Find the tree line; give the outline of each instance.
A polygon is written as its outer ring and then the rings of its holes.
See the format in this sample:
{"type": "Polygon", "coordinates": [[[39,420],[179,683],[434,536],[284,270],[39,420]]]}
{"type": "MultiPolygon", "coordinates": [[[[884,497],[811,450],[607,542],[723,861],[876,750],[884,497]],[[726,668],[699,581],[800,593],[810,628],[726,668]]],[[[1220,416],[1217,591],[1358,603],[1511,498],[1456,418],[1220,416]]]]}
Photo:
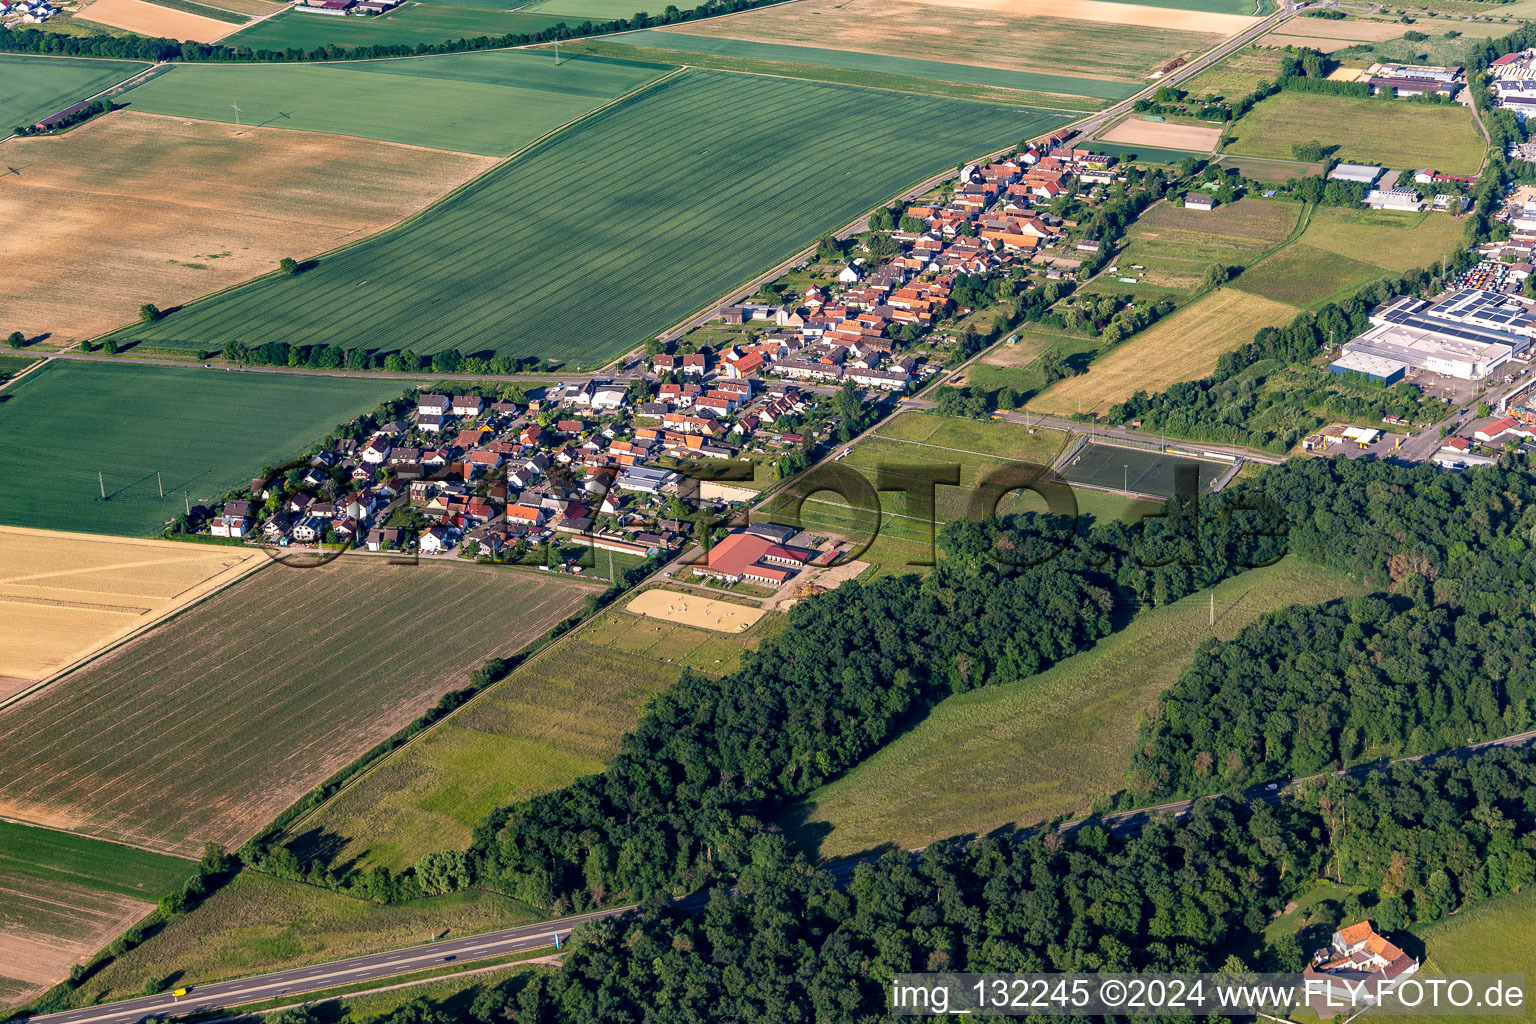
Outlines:
{"type": "Polygon", "coordinates": [[[445,41],[440,43],[390,44],[344,47],[333,44],[306,50],[300,48],[272,49],[141,36],[132,33],[71,35],[30,28],[0,28],[0,52],[69,56],[105,57],[158,62],[297,62],[432,55],[521,46],[659,26],[747,10],[779,0],[708,0],[694,8],[684,10],[670,4],[660,16],[639,11],[629,19],[596,22],[588,20],[571,27],[564,22],[535,33],[511,33],[445,41]]]}
{"type": "Polygon", "coordinates": [[[1209,791],[1307,775],[1361,761],[1419,754],[1526,731],[1536,722],[1536,576],[1526,555],[1536,522],[1536,486],[1523,470],[1494,468],[1471,474],[1444,474],[1429,466],[1407,467],[1371,460],[1313,460],[1260,479],[1258,489],[1289,512],[1292,544],[1305,557],[1388,591],[1367,597],[1277,612],[1225,643],[1209,642],[1157,706],[1141,730],[1131,777],[1131,791],[1148,798],[1209,791]]]}
{"type": "MultiPolygon", "coordinates": [[[[1171,602],[1249,565],[1272,561],[1283,550],[1271,515],[1248,511],[1234,498],[1194,504],[1176,502],[1167,515],[1137,523],[1074,524],[1069,517],[1028,514],[1003,521],[950,523],[939,537],[945,557],[929,576],[889,578],[867,585],[852,583],[792,609],[788,630],[749,654],[739,670],[717,679],[690,671],[651,704],[606,770],[557,791],[494,812],[478,827],[468,857],[434,855],[403,875],[337,881],[372,899],[406,898],[445,884],[486,886],[550,908],[583,908],[615,899],[686,889],[734,874],[767,819],[866,757],[914,718],[949,694],[1028,676],[1091,645],[1144,605],[1171,602]]],[[[291,871],[323,871],[324,865],[287,865],[291,871]]]]}
{"type": "MultiPolygon", "coordinates": [[[[702,912],[689,916],[655,896],[631,914],[578,927],[562,969],[489,987],[456,1013],[418,1000],[384,1019],[384,1024],[491,1024],[511,1019],[524,1024],[634,1024],[654,1020],[741,1022],[888,1021],[890,983],[897,973],[932,971],[995,972],[1066,971],[1093,972],[1257,970],[1300,971],[1308,957],[1296,935],[1261,939],[1266,922],[1325,874],[1365,891],[1319,907],[1323,919],[1347,923],[1367,916],[1388,932],[1440,919],[1461,908],[1525,889],[1536,876],[1535,751],[1502,750],[1425,765],[1399,765],[1363,780],[1338,780],[1288,797],[1275,807],[1206,799],[1181,823],[1155,819],[1138,834],[1117,836],[1091,825],[1076,831],[933,845],[917,856],[898,851],[855,869],[846,887],[789,850],[781,836],[753,838],[734,888],[714,887],[702,912]]],[[[301,1009],[277,1024],[319,1024],[301,1009]]]]}

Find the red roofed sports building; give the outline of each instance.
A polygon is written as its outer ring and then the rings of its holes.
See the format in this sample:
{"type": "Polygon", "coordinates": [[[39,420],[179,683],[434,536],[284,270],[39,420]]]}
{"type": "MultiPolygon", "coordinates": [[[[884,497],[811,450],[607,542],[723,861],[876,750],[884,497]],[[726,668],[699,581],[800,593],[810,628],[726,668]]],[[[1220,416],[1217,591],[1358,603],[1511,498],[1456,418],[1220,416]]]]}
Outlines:
{"type": "Polygon", "coordinates": [[[814,552],[777,544],[766,538],[743,532],[730,534],[709,550],[706,562],[692,566],[694,574],[713,577],[732,583],[746,581],[778,587],[794,576],[794,571],[814,558],[814,552]]]}

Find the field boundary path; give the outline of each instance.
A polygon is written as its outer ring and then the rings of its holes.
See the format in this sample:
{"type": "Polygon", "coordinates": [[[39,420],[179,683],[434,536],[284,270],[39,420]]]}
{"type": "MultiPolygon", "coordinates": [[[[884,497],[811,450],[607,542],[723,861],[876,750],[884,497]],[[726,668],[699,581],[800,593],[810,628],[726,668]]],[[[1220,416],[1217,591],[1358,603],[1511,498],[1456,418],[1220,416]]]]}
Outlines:
{"type": "MultiPolygon", "coordinates": [[[[21,1018],[29,1024],[135,1024],[151,1016],[165,1017],[236,1006],[303,992],[313,992],[427,970],[455,961],[470,962],[553,946],[557,937],[563,943],[577,924],[623,915],[637,908],[632,904],[499,931],[423,944],[403,949],[192,987],[179,999],[169,994],[135,998],[73,1010],[21,1018]]],[[[1276,788],[1256,787],[1239,796],[1244,802],[1273,804],[1303,784],[1335,776],[1357,779],[1399,763],[1431,761],[1443,757],[1464,757],[1498,747],[1536,746],[1536,731],[1529,731],[1460,747],[1273,783],[1276,788]]],[[[1169,817],[1178,820],[1188,815],[1198,801],[1223,796],[1216,794],[1043,826],[1065,834],[1092,825],[1118,835],[1133,834],[1155,819],[1169,817]]],[[[891,852],[882,850],[823,866],[840,883],[846,883],[856,867],[891,852]]],[[[673,908],[692,912],[702,908],[707,898],[701,893],[674,901],[673,908]]],[[[1015,841],[1038,833],[1039,828],[1013,832],[1007,837],[1015,841]]],[[[435,977],[434,981],[479,969],[471,969],[435,977]]]]}

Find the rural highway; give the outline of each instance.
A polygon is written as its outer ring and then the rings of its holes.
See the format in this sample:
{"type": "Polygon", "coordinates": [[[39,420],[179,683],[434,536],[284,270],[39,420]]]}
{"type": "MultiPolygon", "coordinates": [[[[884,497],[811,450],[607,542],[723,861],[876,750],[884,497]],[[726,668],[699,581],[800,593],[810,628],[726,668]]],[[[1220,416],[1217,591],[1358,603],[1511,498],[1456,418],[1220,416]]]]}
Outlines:
{"type": "MultiPolygon", "coordinates": [[[[563,943],[577,924],[628,913],[635,905],[627,905],[515,928],[428,943],[414,947],[240,979],[195,986],[178,1000],[168,994],[139,998],[50,1014],[21,1018],[28,1024],[137,1024],[145,1019],[192,1013],[388,979],[458,963],[466,963],[551,947],[557,934],[563,943]]],[[[1274,804],[1302,784],[1336,775],[1355,779],[1400,762],[1426,761],[1448,756],[1463,757],[1496,747],[1536,746],[1536,730],[1452,749],[1291,780],[1272,789],[1257,785],[1244,794],[1245,801],[1274,804]]],[[[1154,818],[1171,816],[1176,820],[1187,816],[1201,797],[1062,823],[1056,828],[1065,834],[1091,824],[1117,835],[1133,834],[1154,818]]],[[[858,865],[882,857],[882,852],[831,864],[825,868],[840,883],[846,882],[858,865]]],[[[675,902],[674,907],[691,912],[702,908],[708,897],[698,892],[675,902]]],[[[1032,830],[1012,834],[1015,839],[1032,834],[1032,830]]]]}
{"type": "Polygon", "coordinates": [[[461,961],[465,963],[553,946],[557,934],[562,943],[576,924],[629,911],[630,905],[604,911],[561,918],[554,921],[424,944],[420,946],[194,987],[180,1000],[167,993],[28,1018],[29,1024],[129,1024],[151,1017],[165,1017],[245,1004],[305,992],[312,992],[430,970],[461,961]]]}

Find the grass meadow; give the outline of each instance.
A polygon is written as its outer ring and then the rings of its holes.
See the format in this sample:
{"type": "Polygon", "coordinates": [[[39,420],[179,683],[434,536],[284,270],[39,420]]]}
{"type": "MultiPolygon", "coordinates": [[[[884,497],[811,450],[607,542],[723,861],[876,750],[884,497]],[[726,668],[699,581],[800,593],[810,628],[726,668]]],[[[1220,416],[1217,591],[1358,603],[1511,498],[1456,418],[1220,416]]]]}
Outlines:
{"type": "Polygon", "coordinates": [[[0,814],[174,853],[195,854],[208,839],[234,848],[309,790],[420,715],[488,658],[510,656],[576,610],[592,585],[522,570],[450,564],[392,565],[360,554],[315,569],[270,566],[0,714],[0,814]]]}
{"type": "MultiPolygon", "coordinates": [[[[180,66],[128,94],[133,110],[233,124],[237,102],[243,125],[286,128],[352,136],[493,156],[506,156],[548,132],[663,75],[668,67],[586,56],[564,58],[557,67],[548,53],[523,50],[499,50],[394,60],[269,65],[209,64],[180,66]]],[[[308,16],[317,22],[340,19],[308,16]]]]}
{"type": "Polygon", "coordinates": [[[1303,208],[1298,204],[1246,197],[1236,203],[1219,206],[1210,211],[1191,210],[1178,203],[1161,202],[1146,211],[1126,232],[1124,246],[1114,261],[1119,268],[1119,276],[1139,278],[1137,285],[1124,285],[1107,276],[1088,290],[1130,290],[1139,294],[1154,289],[1156,298],[1168,294],[1179,299],[1197,290],[1211,265],[1248,266],[1285,241],[1296,227],[1303,208]]]}
{"type": "Polygon", "coordinates": [[[1234,100],[1252,93],[1260,81],[1274,82],[1278,76],[1282,54],[1273,49],[1250,46],[1241,49],[1179,86],[1192,95],[1198,97],[1208,93],[1234,100]]]}
{"type": "Polygon", "coordinates": [[[68,106],[147,69],[150,65],[140,62],[0,54],[0,79],[6,83],[0,93],[0,138],[10,134],[12,127],[27,126],[68,106]]]}
{"type": "Polygon", "coordinates": [[[1343,578],[1293,558],[1268,568],[1252,570],[1169,606],[1147,611],[1093,647],[1025,680],[949,697],[919,723],[839,779],[814,792],[785,826],[801,845],[830,860],[880,846],[911,848],[943,837],[1038,823],[1057,816],[1085,813],[1096,798],[1121,789],[1140,716],[1192,661],[1198,646],[1209,638],[1231,639],[1244,626],[1268,612],[1294,604],[1322,602],[1354,591],[1343,578]],[[1214,629],[1208,623],[1212,592],[1217,616],[1214,629]]]}
{"type": "Polygon", "coordinates": [[[1219,356],[1251,340],[1260,327],[1286,325],[1297,315],[1297,307],[1226,286],[1212,291],[1112,348],[1091,363],[1086,372],[1059,381],[1028,402],[1029,410],[1058,415],[1094,412],[1101,413],[1139,391],[1160,392],[1174,383],[1202,378],[1213,371],[1219,356]]]}
{"type": "Polygon", "coordinates": [[[1438,106],[1376,98],[1360,98],[1296,92],[1280,92],[1258,103],[1230,129],[1235,138],[1223,151],[1234,155],[1292,159],[1292,146],[1314,140],[1337,147],[1333,155],[1340,160],[1387,166],[1395,169],[1432,167],[1448,174],[1473,175],[1481,168],[1485,146],[1469,110],[1459,105],[1438,106]]]}
{"type": "MultiPolygon", "coordinates": [[[[854,445],[839,465],[857,471],[874,485],[882,468],[898,481],[911,480],[899,470],[903,466],[959,465],[959,486],[936,486],[933,523],[907,506],[907,496],[899,490],[880,491],[881,517],[876,534],[873,518],[867,511],[854,509],[831,491],[809,495],[798,512],[801,524],[809,531],[835,533],[857,542],[874,535],[873,543],[856,559],[873,564],[875,574],[920,572],[933,556],[932,540],[944,523],[971,513],[976,484],[995,470],[1014,462],[1049,465],[1066,444],[1067,432],[1039,427],[1032,434],[1022,423],[952,419],[925,412],[905,412],[882,425],[875,434],[854,445]]],[[[793,522],[791,502],[769,502],[764,516],[778,522],[793,522]]],[[[1004,513],[1014,507],[1013,500],[1005,498],[998,510],[1004,513]]]]}
{"type": "Polygon", "coordinates": [[[0,490],[0,524],[132,536],[154,535],[184,507],[183,491],[195,502],[214,500],[242,485],[265,466],[286,461],[334,427],[403,392],[402,381],[215,372],[142,365],[55,360],[6,389],[0,408],[0,444],[7,450],[6,487],[0,490]]]}
{"type": "Polygon", "coordinates": [[[332,17],[289,10],[220,40],[224,45],[274,51],[322,49],[331,46],[344,48],[379,45],[383,46],[429,44],[486,36],[495,37],[510,34],[533,34],[558,26],[564,19],[469,4],[424,3],[407,0],[400,8],[382,15],[367,17],[332,17]]]}
{"type": "Polygon", "coordinates": [[[94,975],[75,992],[76,1005],[140,994],[146,978],[162,979],[167,985],[194,986],[239,976],[307,965],[419,944],[431,938],[456,937],[536,922],[544,916],[527,905],[480,890],[381,906],[303,883],[280,880],[248,870],[239,874],[190,913],[176,916],[154,935],[94,975]]]}
{"type": "Polygon", "coordinates": [[[1319,207],[1309,210],[1307,226],[1296,241],[1246,270],[1231,287],[1279,302],[1315,310],[1330,302],[1343,300],[1374,279],[1394,276],[1408,270],[1432,266],[1464,244],[1465,222],[1444,213],[1357,210],[1353,208],[1319,207]]]}
{"type": "Polygon", "coordinates": [[[754,76],[687,70],[624,102],[604,109],[520,157],[489,172],[401,227],[321,259],[316,267],[294,277],[273,276],[192,305],[158,322],[120,332],[153,345],[199,347],[233,338],[283,337],[292,344],[336,344],[391,350],[410,344],[419,353],[450,349],[552,358],[587,366],[602,364],[720,296],[725,290],[934,171],[1057,123],[1060,115],[754,76]]]}
{"type": "Polygon", "coordinates": [[[743,653],[782,626],[782,618],[769,615],[744,633],[729,635],[643,618],[613,607],[536,656],[462,710],[391,756],[293,828],[289,844],[302,859],[319,859],[341,868],[383,866],[399,871],[436,850],[468,847],[473,829],[491,809],[557,789],[584,775],[601,771],[652,696],[670,686],[685,666],[716,675],[735,670],[743,653]]]}
{"type": "Polygon", "coordinates": [[[0,1008],[25,999],[65,976],[73,963],[92,954],[130,924],[142,918],[162,896],[178,888],[198,870],[192,862],[65,833],[0,820],[0,1008]]]}
{"type": "Polygon", "coordinates": [[[987,67],[971,64],[920,59],[798,45],[777,44],[667,30],[644,30],[619,36],[623,43],[719,56],[746,58],[790,64],[810,64],[882,75],[902,75],[976,86],[1090,97],[1106,101],[1122,99],[1137,91],[1137,85],[1103,80],[987,67]]]}
{"type": "MultiPolygon", "coordinates": [[[[1412,935],[1424,948],[1421,976],[1427,978],[1452,974],[1523,974],[1526,979],[1526,1007],[1530,1005],[1530,980],[1536,977],[1536,888],[1527,886],[1523,893],[1504,896],[1467,907],[1453,916],[1427,926],[1413,928],[1412,935]]],[[[1410,1016],[1371,1013],[1371,1020],[1399,1024],[1422,1022],[1426,1024],[1449,1024],[1467,1019],[1464,1015],[1439,1015],[1417,1014],[1410,1016]]]]}
{"type": "Polygon", "coordinates": [[[535,0],[518,8],[522,12],[567,20],[573,23],[589,20],[598,21],[628,19],[638,12],[649,7],[641,0],[535,0]]]}

